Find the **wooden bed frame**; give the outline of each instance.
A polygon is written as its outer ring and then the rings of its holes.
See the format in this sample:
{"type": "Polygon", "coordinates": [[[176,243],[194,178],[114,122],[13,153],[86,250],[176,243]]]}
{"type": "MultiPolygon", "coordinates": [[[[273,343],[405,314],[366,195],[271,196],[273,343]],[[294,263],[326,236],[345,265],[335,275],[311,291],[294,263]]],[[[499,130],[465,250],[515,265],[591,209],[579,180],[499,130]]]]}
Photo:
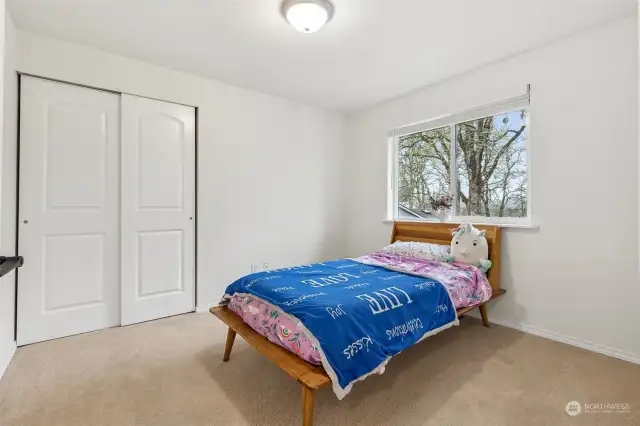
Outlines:
{"type": "MultiPolygon", "coordinates": [[[[223,361],[228,362],[237,333],[241,336],[252,346],[268,359],[301,384],[302,394],[302,426],[313,426],[313,416],[315,391],[331,383],[330,379],[322,367],[308,363],[296,355],[284,348],[271,342],[244,323],[242,319],[226,307],[215,306],[209,311],[229,326],[228,330],[223,361]]],[[[451,229],[457,227],[458,224],[418,222],[395,222],[391,238],[391,243],[398,241],[413,241],[449,245],[451,241],[451,229]]],[[[487,275],[493,291],[492,299],[502,296],[506,291],[500,288],[501,235],[499,226],[490,226],[474,225],[478,229],[485,230],[489,248],[489,257],[492,262],[492,266],[487,275]]],[[[457,309],[458,318],[464,316],[478,307],[484,326],[489,327],[489,323],[485,304],[457,309]]]]}

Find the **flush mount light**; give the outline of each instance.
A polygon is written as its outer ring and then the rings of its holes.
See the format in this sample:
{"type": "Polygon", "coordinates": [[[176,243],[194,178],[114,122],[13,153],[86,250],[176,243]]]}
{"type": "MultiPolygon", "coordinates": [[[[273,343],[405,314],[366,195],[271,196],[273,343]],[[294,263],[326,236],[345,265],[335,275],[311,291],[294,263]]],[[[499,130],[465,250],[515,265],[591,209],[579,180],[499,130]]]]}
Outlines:
{"type": "Polygon", "coordinates": [[[334,11],[334,7],[330,0],[284,0],[282,4],[282,13],[286,20],[296,29],[304,33],[312,33],[317,31],[332,19],[334,11]]]}

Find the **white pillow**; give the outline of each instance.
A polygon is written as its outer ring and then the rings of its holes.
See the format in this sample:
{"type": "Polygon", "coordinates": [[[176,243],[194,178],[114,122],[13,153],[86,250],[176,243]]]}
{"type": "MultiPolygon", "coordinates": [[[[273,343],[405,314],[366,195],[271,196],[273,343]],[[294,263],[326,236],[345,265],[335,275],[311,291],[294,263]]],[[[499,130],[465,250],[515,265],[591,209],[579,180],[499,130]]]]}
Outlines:
{"type": "Polygon", "coordinates": [[[398,241],[383,248],[382,251],[392,254],[416,258],[424,260],[437,261],[446,261],[446,257],[450,252],[450,246],[428,243],[398,241]]]}

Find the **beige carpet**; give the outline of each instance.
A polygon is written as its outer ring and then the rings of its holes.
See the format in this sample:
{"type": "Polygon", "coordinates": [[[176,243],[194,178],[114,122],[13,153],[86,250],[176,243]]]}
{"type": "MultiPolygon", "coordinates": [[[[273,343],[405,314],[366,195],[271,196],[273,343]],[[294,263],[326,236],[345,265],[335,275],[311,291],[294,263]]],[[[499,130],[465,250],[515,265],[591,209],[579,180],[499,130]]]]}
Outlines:
{"type": "MultiPolygon", "coordinates": [[[[209,313],[186,315],[124,328],[116,328],[29,346],[19,349],[0,384],[0,425],[126,426],[131,425],[298,425],[300,421],[300,387],[239,338],[229,363],[221,363],[226,329],[209,313]]],[[[370,378],[358,385],[344,401],[338,401],[329,388],[319,392],[316,408],[316,425],[593,425],[640,424],[640,366],[610,358],[498,326],[486,330],[476,319],[464,319],[459,327],[430,338],[392,360],[383,376],[370,378]],[[566,414],[565,405],[572,400],[589,403],[614,402],[631,404],[631,412],[626,414],[580,414],[573,419],[566,414]]]]}

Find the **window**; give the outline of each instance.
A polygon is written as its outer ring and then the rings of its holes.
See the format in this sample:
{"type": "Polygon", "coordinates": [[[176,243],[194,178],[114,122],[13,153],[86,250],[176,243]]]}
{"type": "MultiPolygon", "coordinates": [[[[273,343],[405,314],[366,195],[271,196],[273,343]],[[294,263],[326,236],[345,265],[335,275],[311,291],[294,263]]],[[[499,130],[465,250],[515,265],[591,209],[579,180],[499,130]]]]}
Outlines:
{"type": "Polygon", "coordinates": [[[437,198],[449,195],[452,203],[450,211],[453,221],[469,220],[480,223],[525,224],[530,222],[530,200],[528,194],[528,167],[529,101],[527,96],[510,100],[464,113],[443,117],[394,130],[390,147],[390,175],[389,214],[393,219],[426,220],[438,220],[433,205],[437,198]]]}

